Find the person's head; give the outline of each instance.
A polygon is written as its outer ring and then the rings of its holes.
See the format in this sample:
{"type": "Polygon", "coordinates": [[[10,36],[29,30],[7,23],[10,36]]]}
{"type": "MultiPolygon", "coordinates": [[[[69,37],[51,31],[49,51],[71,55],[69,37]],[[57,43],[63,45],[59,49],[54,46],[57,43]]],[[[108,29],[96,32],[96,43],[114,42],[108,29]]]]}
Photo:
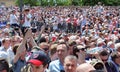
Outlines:
{"type": "Polygon", "coordinates": [[[0,61],[0,72],[9,72],[9,65],[7,61],[3,59],[1,60],[0,61]]]}
{"type": "Polygon", "coordinates": [[[111,41],[107,43],[107,47],[112,48],[114,48],[115,47],[113,42],[111,41]]]}
{"type": "Polygon", "coordinates": [[[73,49],[73,55],[74,55],[78,58],[79,58],[79,54],[84,55],[84,57],[86,53],[84,52],[86,52],[86,48],[82,45],[76,45],[78,46],[74,46],[73,49]]]}
{"type": "Polygon", "coordinates": [[[13,47],[16,43],[17,44],[21,43],[22,39],[20,36],[13,36],[11,40],[11,44],[13,47]]]}
{"type": "Polygon", "coordinates": [[[15,9],[14,9],[11,11],[14,15],[16,13],[15,9]]]}
{"type": "Polygon", "coordinates": [[[28,14],[30,10],[29,8],[25,8],[24,11],[25,14],[28,14]]]}
{"type": "Polygon", "coordinates": [[[102,61],[98,59],[92,59],[92,61],[90,63],[97,71],[104,72],[104,65],[102,61]]]}
{"type": "Polygon", "coordinates": [[[4,38],[2,41],[2,45],[3,45],[5,49],[8,49],[10,45],[10,38],[4,38]]]}
{"type": "Polygon", "coordinates": [[[80,53],[84,55],[86,54],[86,50],[85,46],[81,45],[78,45],[77,48],[78,48],[80,53]]]}
{"type": "Polygon", "coordinates": [[[57,53],[56,55],[57,49],[56,51],[57,47],[58,44],[52,44],[50,47],[50,52],[51,60],[57,59],[57,53]]]}
{"type": "Polygon", "coordinates": [[[69,47],[69,51],[68,49],[70,55],[74,54],[73,53],[73,46],[77,44],[76,43],[74,40],[69,40],[68,43],[69,47]]]}
{"type": "Polygon", "coordinates": [[[62,43],[63,44],[59,44],[57,47],[57,54],[59,59],[62,60],[64,59],[67,54],[68,50],[68,48],[66,44],[62,43]]]}
{"type": "Polygon", "coordinates": [[[94,72],[95,68],[90,64],[88,63],[85,63],[81,64],[77,67],[76,72],[94,72]]]}
{"type": "Polygon", "coordinates": [[[10,22],[7,22],[6,28],[10,28],[10,22]]]}
{"type": "Polygon", "coordinates": [[[45,51],[45,53],[47,53],[48,55],[49,49],[49,44],[45,42],[41,42],[43,43],[40,43],[39,47],[45,51]]]}
{"type": "Polygon", "coordinates": [[[120,52],[113,52],[111,55],[111,57],[112,61],[116,63],[116,64],[120,64],[120,52]]]}
{"type": "Polygon", "coordinates": [[[120,43],[116,43],[118,44],[115,44],[115,48],[119,53],[120,51],[120,43]]]}
{"type": "Polygon", "coordinates": [[[31,64],[32,68],[32,70],[31,68],[32,72],[45,72],[43,71],[47,68],[49,61],[47,57],[47,56],[44,51],[35,51],[37,52],[33,52],[31,56],[29,61],[27,62],[31,64]]]}
{"type": "Polygon", "coordinates": [[[99,55],[101,59],[103,62],[104,63],[106,63],[108,61],[109,55],[108,51],[107,50],[103,50],[99,52],[99,55]]]}
{"type": "Polygon", "coordinates": [[[94,42],[92,42],[89,44],[90,48],[95,48],[96,47],[96,43],[94,42]]]}
{"type": "Polygon", "coordinates": [[[65,57],[64,62],[64,66],[65,72],[76,72],[77,64],[77,58],[76,57],[72,55],[69,55],[65,57]]]}
{"type": "Polygon", "coordinates": [[[31,53],[42,50],[44,51],[44,50],[37,46],[33,46],[31,52],[31,53]]]}
{"type": "Polygon", "coordinates": [[[100,47],[104,46],[105,44],[105,42],[101,40],[98,40],[97,42],[97,46],[100,47]]]}
{"type": "Polygon", "coordinates": [[[39,43],[46,42],[47,42],[45,37],[41,37],[39,41],[39,43]]]}

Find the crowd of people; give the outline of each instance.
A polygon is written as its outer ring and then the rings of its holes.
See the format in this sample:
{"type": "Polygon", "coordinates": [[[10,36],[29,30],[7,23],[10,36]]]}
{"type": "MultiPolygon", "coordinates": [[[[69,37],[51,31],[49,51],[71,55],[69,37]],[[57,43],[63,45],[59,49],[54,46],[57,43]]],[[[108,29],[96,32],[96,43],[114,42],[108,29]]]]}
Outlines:
{"type": "Polygon", "coordinates": [[[23,12],[20,12],[19,7],[12,7],[8,8],[6,7],[1,7],[0,10],[0,72],[120,72],[120,7],[112,7],[108,6],[96,5],[97,6],[81,7],[73,6],[67,7],[63,6],[49,7],[24,7],[23,12]],[[19,19],[21,15],[22,19],[19,19]]]}

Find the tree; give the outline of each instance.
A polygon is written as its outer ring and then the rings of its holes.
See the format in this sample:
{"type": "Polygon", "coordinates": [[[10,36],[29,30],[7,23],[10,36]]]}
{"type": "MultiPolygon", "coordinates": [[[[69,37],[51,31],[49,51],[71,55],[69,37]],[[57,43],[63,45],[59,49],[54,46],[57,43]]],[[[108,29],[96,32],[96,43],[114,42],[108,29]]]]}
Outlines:
{"type": "MultiPolygon", "coordinates": [[[[23,0],[23,5],[25,5],[36,6],[40,5],[40,0],[23,0]]],[[[20,0],[16,0],[16,5],[20,5],[20,0]]]]}
{"type": "MultiPolygon", "coordinates": [[[[80,6],[93,6],[97,4],[99,3],[97,2],[100,2],[105,5],[110,6],[116,6],[120,5],[120,0],[23,0],[23,4],[29,4],[31,6],[41,6],[39,5],[44,6],[52,6],[56,5],[61,6],[67,6],[71,5],[80,6]]],[[[19,3],[20,0],[16,0],[16,4],[19,5],[20,1],[19,3]]]]}

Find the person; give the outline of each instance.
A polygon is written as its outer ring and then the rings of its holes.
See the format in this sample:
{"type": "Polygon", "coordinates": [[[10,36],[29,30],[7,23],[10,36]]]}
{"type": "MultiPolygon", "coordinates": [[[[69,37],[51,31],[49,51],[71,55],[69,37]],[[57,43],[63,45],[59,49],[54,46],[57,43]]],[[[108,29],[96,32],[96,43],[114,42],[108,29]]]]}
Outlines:
{"type": "Polygon", "coordinates": [[[99,52],[99,54],[100,58],[105,66],[104,70],[106,67],[107,72],[116,72],[115,68],[113,67],[113,63],[110,62],[110,57],[112,56],[110,56],[108,51],[107,50],[103,50],[99,52]]]}
{"type": "Polygon", "coordinates": [[[16,10],[14,8],[11,12],[9,20],[10,20],[10,24],[12,28],[19,27],[18,20],[18,18],[16,14],[16,10]]]}
{"type": "Polygon", "coordinates": [[[69,55],[65,57],[64,62],[64,66],[65,72],[76,72],[77,64],[77,58],[76,57],[72,55],[69,55]]]}
{"type": "Polygon", "coordinates": [[[110,52],[111,53],[115,51],[115,44],[111,41],[110,40],[107,44],[107,46],[110,52]]]}
{"type": "Polygon", "coordinates": [[[73,48],[76,44],[77,43],[73,40],[69,40],[68,42],[69,50],[70,51],[68,51],[70,55],[73,55],[73,48]]]}
{"type": "Polygon", "coordinates": [[[14,49],[13,48],[15,56],[13,60],[12,61],[12,66],[13,72],[20,72],[20,70],[25,64],[26,66],[25,54],[26,56],[26,49],[27,48],[23,47],[24,48],[23,50],[19,44],[17,45],[16,45],[13,47],[14,49]]]}
{"type": "Polygon", "coordinates": [[[51,61],[49,52],[50,52],[49,44],[45,42],[43,42],[39,44],[39,47],[44,50],[47,55],[49,59],[49,63],[51,61]]]}
{"type": "Polygon", "coordinates": [[[116,51],[120,52],[120,43],[116,43],[115,46],[116,51]]]}
{"type": "Polygon", "coordinates": [[[87,63],[82,63],[84,64],[81,64],[77,67],[76,72],[94,72],[95,70],[95,69],[91,64],[87,63]]]}
{"type": "Polygon", "coordinates": [[[120,65],[120,52],[115,52],[111,54],[111,61],[113,64],[113,68],[116,70],[113,72],[120,72],[120,68],[119,70],[120,66],[119,63],[120,65]]]}
{"type": "Polygon", "coordinates": [[[58,58],[57,53],[57,49],[56,51],[57,47],[58,44],[52,44],[50,47],[50,55],[51,61],[56,60],[58,58]]]}
{"type": "Polygon", "coordinates": [[[29,62],[28,60],[28,64],[21,69],[21,72],[48,72],[47,67],[49,62],[49,58],[48,60],[46,53],[42,50],[37,50],[39,51],[34,51],[31,56],[29,62]]]}
{"type": "Polygon", "coordinates": [[[14,72],[20,72],[21,68],[25,66],[26,65],[26,61],[27,47],[25,45],[27,41],[28,38],[29,40],[29,36],[31,32],[29,29],[26,33],[24,38],[23,39],[22,43],[21,44],[17,44],[19,45],[14,47],[16,48],[12,48],[16,50],[12,51],[14,52],[15,56],[13,60],[12,61],[13,68],[12,66],[12,68],[14,72]]]}
{"type": "Polygon", "coordinates": [[[66,44],[64,43],[62,43],[57,46],[57,51],[58,59],[51,62],[50,61],[49,68],[50,72],[59,72],[64,71],[64,69],[63,65],[65,56],[67,56],[68,50],[68,48],[66,44]]]}
{"type": "Polygon", "coordinates": [[[9,72],[9,66],[8,62],[4,59],[3,59],[1,60],[0,61],[0,72],[9,72]]]}
{"type": "Polygon", "coordinates": [[[29,8],[25,8],[24,13],[24,20],[23,27],[30,27],[31,26],[30,22],[31,22],[32,15],[30,13],[30,9],[29,8]]]}
{"type": "Polygon", "coordinates": [[[39,47],[44,50],[47,55],[49,56],[49,44],[45,42],[43,42],[39,44],[39,47]]]}
{"type": "MultiPolygon", "coordinates": [[[[90,62],[90,64],[97,70],[95,71],[102,72],[106,72],[104,66],[103,62],[101,60],[97,59],[92,59],[90,62]]],[[[109,71],[108,70],[108,72],[109,72],[109,71]]],[[[110,70],[110,72],[111,72],[111,71],[110,70]]]]}
{"type": "Polygon", "coordinates": [[[11,63],[12,59],[13,59],[14,55],[12,51],[11,44],[11,39],[8,37],[4,38],[3,38],[2,42],[2,46],[0,47],[0,51],[5,52],[7,53],[8,59],[8,63],[12,64],[11,63]]]}
{"type": "Polygon", "coordinates": [[[24,10],[24,14],[23,19],[21,22],[22,26],[21,24],[21,30],[24,35],[26,29],[31,27],[31,23],[32,15],[30,13],[30,9],[29,8],[25,8],[24,10]]]}
{"type": "Polygon", "coordinates": [[[2,51],[7,52],[7,51],[9,48],[11,43],[10,42],[10,38],[8,37],[4,38],[3,38],[2,42],[2,46],[0,47],[0,51],[2,51]]]}
{"type": "Polygon", "coordinates": [[[87,62],[85,60],[86,54],[86,50],[85,46],[81,45],[76,45],[78,46],[74,46],[73,49],[73,55],[77,57],[78,59],[78,64],[81,64],[87,62]]]}

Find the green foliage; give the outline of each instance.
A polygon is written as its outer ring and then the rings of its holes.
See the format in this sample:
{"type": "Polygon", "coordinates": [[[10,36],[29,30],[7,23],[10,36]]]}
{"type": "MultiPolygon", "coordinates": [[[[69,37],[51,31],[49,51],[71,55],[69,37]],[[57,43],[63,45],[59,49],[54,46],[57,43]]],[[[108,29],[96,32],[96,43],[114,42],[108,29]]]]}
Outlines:
{"type": "MultiPolygon", "coordinates": [[[[105,5],[110,6],[116,6],[120,5],[120,0],[56,0],[56,2],[55,4],[54,0],[48,0],[50,1],[46,0],[23,0],[23,4],[29,4],[31,6],[40,6],[38,5],[45,6],[54,6],[56,3],[58,6],[67,6],[71,5],[78,6],[92,6],[98,4],[98,2],[100,2],[105,5]]],[[[20,0],[16,0],[16,4],[19,5],[20,1],[19,3],[20,0]]]]}
{"type": "Polygon", "coordinates": [[[98,2],[100,2],[105,5],[108,6],[116,6],[120,5],[120,0],[84,0],[83,4],[84,2],[84,5],[93,5],[91,6],[98,4],[98,2]]]}
{"type": "Polygon", "coordinates": [[[68,6],[72,4],[72,1],[70,0],[62,0],[64,1],[60,0],[57,0],[57,5],[59,6],[63,5],[64,6],[68,6]]]}
{"type": "MultiPolygon", "coordinates": [[[[25,5],[36,6],[40,5],[40,1],[38,0],[22,0],[23,2],[22,1],[23,5],[25,5]]],[[[20,0],[16,0],[16,5],[20,5],[20,0]]]]}

